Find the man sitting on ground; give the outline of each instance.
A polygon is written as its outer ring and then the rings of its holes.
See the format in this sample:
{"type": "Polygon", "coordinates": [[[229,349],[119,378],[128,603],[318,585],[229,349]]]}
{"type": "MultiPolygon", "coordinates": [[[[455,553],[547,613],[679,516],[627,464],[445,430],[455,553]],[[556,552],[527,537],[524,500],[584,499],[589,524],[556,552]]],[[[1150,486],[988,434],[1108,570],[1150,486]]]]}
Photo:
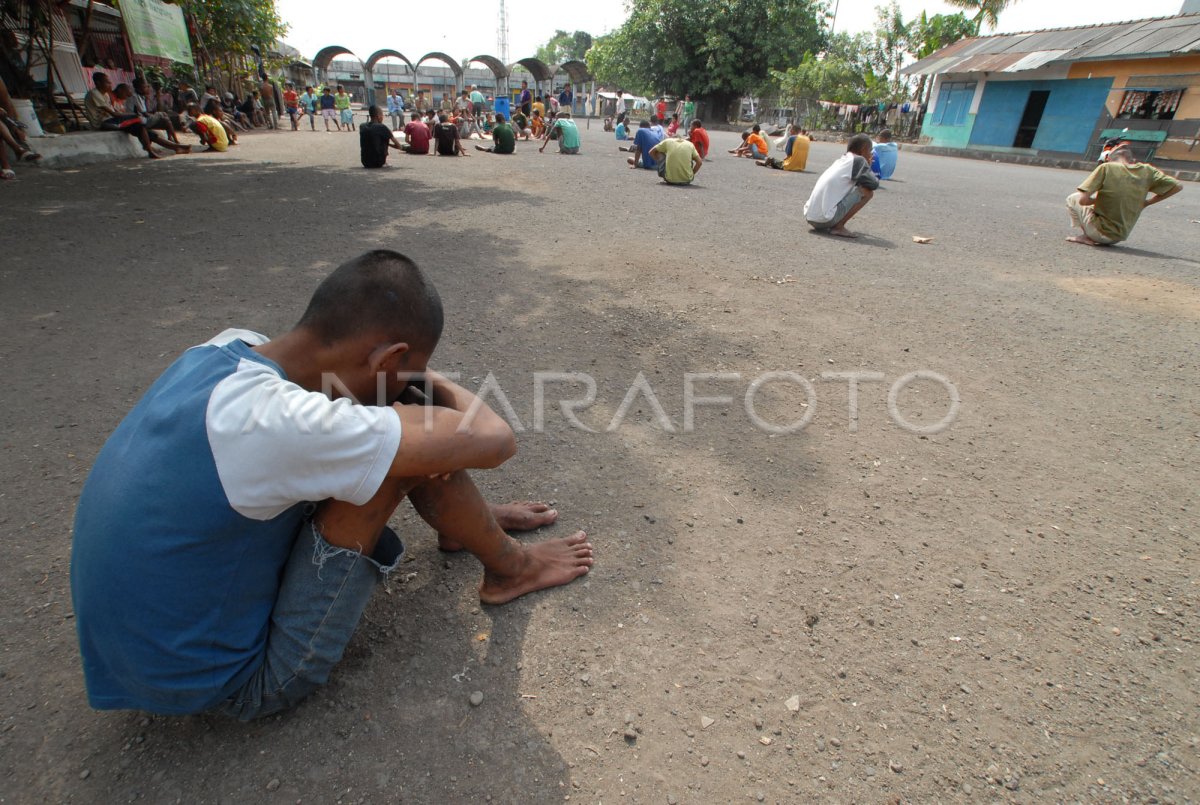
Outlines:
{"type": "Polygon", "coordinates": [[[404,127],[405,142],[402,146],[403,150],[412,155],[425,155],[429,153],[429,146],[431,138],[429,129],[423,121],[419,112],[415,111],[411,113],[411,121],[404,127]]]}
{"type": "Polygon", "coordinates": [[[571,118],[570,110],[561,109],[557,116],[548,128],[539,153],[543,152],[550,139],[557,139],[559,146],[559,154],[576,154],[580,152],[581,139],[577,126],[571,118]]]}
{"type": "Polygon", "coordinates": [[[401,145],[396,139],[391,129],[383,123],[383,111],[376,105],[370,105],[369,110],[369,121],[359,127],[360,139],[360,159],[364,168],[380,168],[385,167],[389,148],[403,150],[401,145]]]}
{"type": "Polygon", "coordinates": [[[689,185],[693,180],[696,172],[701,168],[703,161],[691,141],[681,138],[667,138],[651,148],[650,153],[659,162],[658,173],[666,183],[674,185],[689,185]]]}
{"type": "Polygon", "coordinates": [[[442,551],[470,551],[484,566],[478,597],[483,604],[501,605],[528,593],[568,583],[587,573],[594,560],[585,532],[527,545],[504,533],[551,525],[558,513],[541,503],[489,506],[466,471],[499,467],[517,452],[512,428],[473,394],[427,367],[443,328],[443,306],[432,284],[416,265],[396,252],[378,250],[341,265],[320,284],[296,327],[275,340],[246,330],[229,330],[179,356],[112,433],[95,460],[76,510],[71,565],[71,589],[89,702],[98,709],[130,709],[167,714],[217,712],[247,720],[291,707],[329,679],[379,582],[398,566],[405,547],[387,523],[405,497],[437,533],[442,551]]]}
{"type": "Polygon", "coordinates": [[[707,158],[710,144],[708,133],[703,127],[702,122],[698,119],[692,119],[689,138],[702,160],[707,158]]]}
{"type": "Polygon", "coordinates": [[[872,145],[870,138],[864,134],[857,134],[850,138],[846,153],[832,164],[818,179],[804,208],[804,216],[813,229],[842,237],[853,238],[857,236],[845,229],[845,224],[869,202],[879,185],[879,181],[870,168],[872,145]]]}
{"type": "Polygon", "coordinates": [[[443,113],[438,116],[439,121],[435,126],[433,132],[433,139],[436,144],[435,154],[443,156],[468,156],[462,144],[457,127],[449,122],[447,116],[443,113]]]}
{"type": "Polygon", "coordinates": [[[516,136],[521,139],[527,140],[531,140],[528,117],[518,108],[518,111],[514,112],[512,116],[512,123],[516,136]]]}
{"type": "Polygon", "coordinates": [[[109,95],[111,88],[111,81],[105,73],[97,71],[92,75],[94,88],[86,94],[84,105],[85,113],[93,129],[120,131],[137,138],[150,158],[159,158],[152,148],[152,143],[171,150],[177,154],[190,152],[190,146],[173,143],[150,131],[138,115],[117,111],[116,104],[122,104],[131,97],[132,92],[128,84],[121,84],[117,89],[115,102],[109,95]]]}
{"type": "Polygon", "coordinates": [[[626,161],[633,168],[641,167],[652,170],[657,170],[657,163],[650,151],[664,139],[658,136],[652,129],[649,119],[642,119],[639,124],[639,128],[634,140],[634,144],[632,150],[633,156],[626,161]]]}
{"type": "Polygon", "coordinates": [[[789,134],[784,144],[785,157],[782,161],[771,157],[756,162],[756,165],[791,171],[801,172],[805,169],[811,142],[807,135],[798,124],[792,124],[789,129],[789,134]]]}
{"type": "Polygon", "coordinates": [[[742,145],[729,152],[735,156],[752,158],[756,160],[762,160],[767,157],[769,149],[768,141],[762,136],[760,124],[755,123],[748,134],[744,135],[742,145]]]}
{"type": "MultiPolygon", "coordinates": [[[[626,124],[624,113],[620,113],[617,118],[615,129],[615,140],[622,142],[632,139],[629,133],[629,129],[626,124]]],[[[629,150],[627,147],[621,146],[620,150],[629,150]]]]}
{"type": "Polygon", "coordinates": [[[877,140],[874,146],[874,156],[872,164],[872,168],[882,180],[889,180],[894,174],[897,165],[899,145],[893,141],[891,130],[885,129],[879,132],[877,140]]]}
{"type": "Polygon", "coordinates": [[[1067,200],[1067,206],[1072,226],[1081,230],[1083,234],[1067,237],[1069,242],[1093,246],[1112,245],[1127,240],[1145,208],[1169,198],[1182,190],[1181,183],[1149,164],[1138,162],[1128,143],[1118,144],[1111,152],[1107,162],[1097,167],[1067,200]]]}
{"type": "Polygon", "coordinates": [[[495,113],[495,124],[491,133],[494,145],[490,146],[475,145],[476,150],[498,154],[514,154],[516,137],[512,127],[506,122],[503,113],[495,113]]]}

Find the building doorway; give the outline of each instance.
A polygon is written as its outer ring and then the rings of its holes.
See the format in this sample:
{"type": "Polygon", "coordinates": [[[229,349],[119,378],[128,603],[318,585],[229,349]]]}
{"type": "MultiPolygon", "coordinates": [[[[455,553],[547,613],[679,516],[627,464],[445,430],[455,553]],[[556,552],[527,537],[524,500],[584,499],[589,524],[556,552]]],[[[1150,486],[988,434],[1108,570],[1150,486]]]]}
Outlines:
{"type": "Polygon", "coordinates": [[[1040,122],[1047,104],[1050,92],[1042,90],[1031,91],[1012,146],[1018,148],[1031,148],[1033,144],[1040,122]]]}

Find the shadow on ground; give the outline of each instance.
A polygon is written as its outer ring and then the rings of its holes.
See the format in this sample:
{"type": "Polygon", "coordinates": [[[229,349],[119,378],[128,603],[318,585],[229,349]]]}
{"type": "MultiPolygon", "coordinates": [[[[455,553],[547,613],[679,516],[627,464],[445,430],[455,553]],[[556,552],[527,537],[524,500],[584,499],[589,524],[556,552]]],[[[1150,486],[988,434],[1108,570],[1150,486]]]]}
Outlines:
{"type": "MultiPolygon", "coordinates": [[[[388,591],[377,594],[331,683],[292,712],[246,725],[216,717],[163,717],[89,711],[84,700],[67,588],[68,547],[74,502],[95,453],[115,424],[177,353],[232,325],[278,334],[297,319],[314,285],[338,263],[368,248],[394,248],[410,254],[434,277],[447,304],[448,327],[435,362],[440,369],[461,371],[468,388],[495,370],[526,427],[532,425],[532,371],[587,371],[600,379],[600,400],[583,419],[601,431],[639,371],[649,377],[677,426],[683,409],[677,379],[656,377],[655,364],[664,352],[715,356],[731,343],[686,320],[647,314],[600,279],[582,283],[528,257],[528,243],[475,227],[446,226],[444,218],[459,211],[514,220],[545,201],[516,190],[477,188],[466,194],[388,174],[278,165],[257,166],[213,159],[199,169],[182,162],[149,173],[139,162],[96,169],[89,189],[53,173],[27,210],[0,213],[5,227],[19,220],[27,237],[6,242],[4,316],[21,324],[2,343],[14,396],[39,402],[0,413],[8,438],[0,477],[23,522],[13,540],[16,580],[2,589],[5,719],[3,777],[6,789],[48,799],[225,802],[271,800],[551,802],[571,790],[570,766],[529,713],[550,686],[572,688],[581,714],[591,685],[587,667],[524,666],[530,619],[544,617],[543,640],[582,640],[592,654],[621,656],[622,645],[588,634],[591,624],[630,618],[628,595],[648,598],[674,584],[674,540],[693,519],[682,499],[648,504],[660,484],[691,485],[675,451],[721,450],[696,464],[750,494],[759,487],[785,491],[792,481],[764,471],[751,443],[734,446],[713,433],[669,445],[645,399],[637,400],[621,433],[593,435],[569,428],[552,409],[545,432],[522,436],[523,453],[506,472],[480,476],[480,485],[492,498],[550,497],[564,514],[555,535],[595,523],[600,565],[589,580],[503,608],[480,608],[474,594],[479,568],[471,557],[439,555],[429,530],[408,512],[395,521],[410,554],[388,591]],[[479,708],[467,703],[474,690],[486,693],[479,708]]],[[[654,661],[641,645],[623,661],[630,673],[654,661]]],[[[621,673],[596,671],[594,683],[618,688],[621,673]]],[[[764,395],[765,411],[791,403],[764,395]]]]}

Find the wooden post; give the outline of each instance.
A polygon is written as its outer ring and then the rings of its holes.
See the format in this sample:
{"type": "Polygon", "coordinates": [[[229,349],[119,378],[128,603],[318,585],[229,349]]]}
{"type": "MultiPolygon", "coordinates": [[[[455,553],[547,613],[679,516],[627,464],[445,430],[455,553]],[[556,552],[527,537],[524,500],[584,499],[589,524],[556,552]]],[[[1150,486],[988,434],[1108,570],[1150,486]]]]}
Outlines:
{"type": "Polygon", "coordinates": [[[94,0],[88,0],[83,26],[83,31],[78,50],[82,62],[83,52],[89,43],[91,35],[91,25],[93,13],[94,0]]]}

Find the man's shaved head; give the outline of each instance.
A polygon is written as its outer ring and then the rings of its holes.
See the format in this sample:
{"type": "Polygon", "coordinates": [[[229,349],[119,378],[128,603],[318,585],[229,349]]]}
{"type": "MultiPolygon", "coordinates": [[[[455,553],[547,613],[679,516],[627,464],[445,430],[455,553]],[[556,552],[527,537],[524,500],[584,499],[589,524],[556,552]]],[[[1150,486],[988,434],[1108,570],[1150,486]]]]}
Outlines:
{"type": "Polygon", "coordinates": [[[298,325],[311,331],[327,343],[374,333],[394,343],[404,342],[431,351],[436,345],[443,329],[443,307],[437,291],[416,264],[400,253],[389,250],[373,250],[342,264],[320,283],[298,325]]]}

